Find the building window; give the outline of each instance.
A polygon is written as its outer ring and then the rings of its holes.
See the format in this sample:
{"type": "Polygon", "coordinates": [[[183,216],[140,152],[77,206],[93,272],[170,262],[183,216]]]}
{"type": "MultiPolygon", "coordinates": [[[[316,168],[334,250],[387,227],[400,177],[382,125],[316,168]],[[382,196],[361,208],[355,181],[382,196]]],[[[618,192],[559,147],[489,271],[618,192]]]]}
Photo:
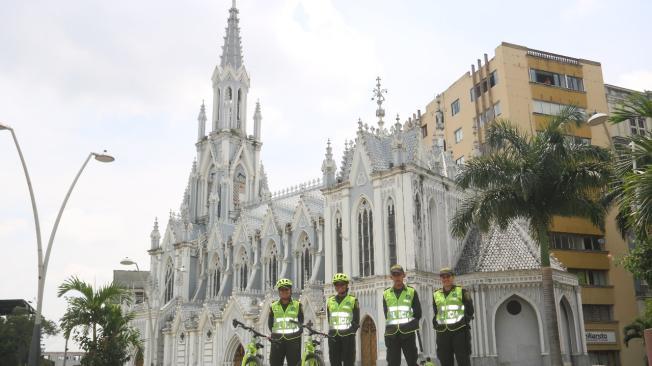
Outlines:
{"type": "Polygon", "coordinates": [[[497,102],[493,107],[493,113],[496,117],[500,115],[501,115],[501,107],[500,102],[497,102]]]}
{"type": "MultiPolygon", "coordinates": [[[[547,115],[556,115],[560,113],[567,105],[536,100],[533,100],[533,112],[535,113],[547,115]]],[[[583,113],[586,113],[585,109],[576,107],[577,110],[583,113]]]]}
{"type": "Polygon", "coordinates": [[[583,80],[580,78],[575,77],[566,75],[566,80],[567,88],[576,91],[584,91],[583,80]]]}
{"type": "Polygon", "coordinates": [[[393,200],[389,199],[387,204],[388,214],[388,241],[389,257],[389,261],[390,265],[397,264],[396,241],[396,227],[395,210],[393,200]]]}
{"type": "Polygon", "coordinates": [[[248,275],[248,256],[246,250],[242,249],[236,263],[237,263],[236,268],[236,289],[240,291],[244,291],[247,287],[248,275]]]}
{"type": "Polygon", "coordinates": [[[602,305],[586,304],[582,304],[584,322],[606,322],[613,321],[613,305],[602,305]]]}
{"type": "Polygon", "coordinates": [[[455,160],[455,161],[458,166],[460,166],[464,165],[465,161],[464,156],[462,156],[455,160]]]}
{"type": "Polygon", "coordinates": [[[620,365],[619,356],[619,351],[589,351],[588,353],[590,362],[588,364],[595,365],[599,365],[618,366],[620,365]]]}
{"type": "Polygon", "coordinates": [[[164,303],[166,303],[170,301],[173,297],[174,287],[174,269],[173,265],[171,261],[169,261],[166,269],[165,284],[164,303]]]}
{"type": "Polygon", "coordinates": [[[551,86],[568,89],[576,91],[584,91],[583,80],[584,79],[568,75],[533,69],[530,69],[530,81],[551,86]]]}
{"type": "Polygon", "coordinates": [[[304,287],[308,282],[312,274],[312,266],[311,245],[310,241],[306,233],[304,232],[299,242],[300,254],[300,288],[304,288],[304,287]]]}
{"type": "Polygon", "coordinates": [[[211,274],[209,280],[209,297],[213,298],[218,296],[218,295],[220,288],[221,278],[221,274],[219,268],[215,268],[211,274]]]}
{"type": "Polygon", "coordinates": [[[265,267],[265,275],[266,279],[265,288],[274,288],[275,284],[278,279],[278,253],[277,248],[274,242],[271,240],[269,244],[270,248],[267,255],[265,267]]]}
{"type": "Polygon", "coordinates": [[[470,89],[470,97],[471,101],[474,101],[484,93],[488,91],[488,89],[493,88],[498,82],[497,71],[492,71],[488,78],[482,79],[478,84],[474,85],[474,87],[470,89]]]}
{"type": "Polygon", "coordinates": [[[462,128],[459,128],[454,131],[455,143],[458,143],[462,141],[463,137],[463,133],[462,128]]]}
{"type": "Polygon", "coordinates": [[[423,138],[427,137],[427,124],[423,125],[422,124],[421,129],[422,136],[423,138]]]}
{"type": "Polygon", "coordinates": [[[336,215],[336,236],[335,234],[336,240],[336,270],[339,274],[343,272],[343,254],[342,231],[342,220],[341,216],[338,211],[336,215]]]}
{"type": "Polygon", "coordinates": [[[489,79],[489,85],[491,88],[495,86],[498,82],[498,78],[497,73],[495,70],[490,74],[489,79]]]}
{"type": "Polygon", "coordinates": [[[460,109],[459,99],[457,99],[451,104],[451,108],[452,116],[457,115],[455,114],[459,113],[460,109]]]}
{"type": "Polygon", "coordinates": [[[607,271],[603,270],[597,270],[575,269],[568,269],[568,272],[576,275],[578,279],[579,284],[583,286],[590,286],[603,287],[608,285],[607,280],[607,271]]]}
{"type": "Polygon", "coordinates": [[[362,277],[374,275],[374,255],[373,232],[373,216],[371,208],[367,200],[363,199],[358,210],[358,240],[359,262],[359,273],[362,277]]]}
{"type": "Polygon", "coordinates": [[[556,249],[576,250],[595,251],[604,251],[604,239],[602,236],[588,235],[583,235],[562,233],[550,232],[551,248],[556,249]]]}
{"type": "Polygon", "coordinates": [[[629,122],[631,135],[645,135],[647,130],[646,125],[646,119],[642,117],[636,117],[638,118],[630,119],[629,122]]]}

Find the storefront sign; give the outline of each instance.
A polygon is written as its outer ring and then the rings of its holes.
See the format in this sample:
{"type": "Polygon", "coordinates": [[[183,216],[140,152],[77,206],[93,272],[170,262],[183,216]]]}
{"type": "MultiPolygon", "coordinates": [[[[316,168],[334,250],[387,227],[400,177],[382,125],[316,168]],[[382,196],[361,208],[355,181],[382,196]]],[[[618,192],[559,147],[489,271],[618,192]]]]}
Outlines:
{"type": "Polygon", "coordinates": [[[614,331],[596,331],[592,330],[590,331],[586,331],[586,340],[587,344],[603,344],[616,343],[616,336],[614,331]]]}

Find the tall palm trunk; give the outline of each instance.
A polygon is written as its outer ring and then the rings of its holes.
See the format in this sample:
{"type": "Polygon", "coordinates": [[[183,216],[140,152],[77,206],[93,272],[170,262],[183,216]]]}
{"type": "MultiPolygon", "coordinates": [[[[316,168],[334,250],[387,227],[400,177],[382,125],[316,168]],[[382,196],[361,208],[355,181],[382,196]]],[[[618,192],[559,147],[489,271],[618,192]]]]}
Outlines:
{"type": "Polygon", "coordinates": [[[550,359],[551,366],[563,366],[560,343],[559,330],[557,315],[556,303],[554,293],[553,272],[550,265],[549,248],[549,242],[548,225],[537,225],[537,239],[539,243],[541,255],[542,289],[545,321],[548,338],[550,359]]]}

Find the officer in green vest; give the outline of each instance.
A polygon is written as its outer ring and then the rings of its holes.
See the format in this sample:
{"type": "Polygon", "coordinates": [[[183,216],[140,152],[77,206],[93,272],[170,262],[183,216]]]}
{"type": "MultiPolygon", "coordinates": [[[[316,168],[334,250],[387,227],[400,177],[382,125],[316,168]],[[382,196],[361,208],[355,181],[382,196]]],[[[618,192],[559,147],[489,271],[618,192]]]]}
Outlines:
{"type": "Polygon", "coordinates": [[[395,264],[390,269],[391,278],[393,282],[392,287],[386,289],[383,294],[383,307],[385,315],[385,342],[387,349],[387,361],[389,366],[400,366],[402,352],[407,362],[408,366],[417,366],[418,352],[416,344],[416,334],[419,329],[419,322],[422,315],[422,311],[417,292],[413,287],[404,284],[405,273],[402,266],[395,264]]]}
{"type": "Polygon", "coordinates": [[[298,324],[293,323],[292,321],[303,323],[304,317],[300,301],[292,299],[292,281],[283,277],[277,281],[276,285],[279,295],[279,300],[275,301],[271,304],[268,320],[268,326],[271,333],[271,337],[274,341],[271,344],[270,359],[270,366],[282,366],[286,359],[288,365],[297,365],[301,358],[301,341],[302,331],[298,324]]]}
{"type": "Polygon", "coordinates": [[[355,361],[356,353],[356,339],[355,335],[359,327],[360,310],[358,300],[352,295],[348,293],[348,286],[350,281],[349,276],[343,273],[336,273],[333,277],[332,281],[336,291],[336,295],[329,297],[327,303],[327,310],[329,322],[329,334],[332,338],[328,339],[330,364],[332,366],[353,366],[355,361]]]}
{"type": "Polygon", "coordinates": [[[440,270],[440,277],[442,284],[442,289],[436,290],[433,294],[433,306],[434,312],[433,325],[436,331],[437,356],[442,366],[454,366],[454,358],[459,366],[470,366],[471,345],[470,322],[473,318],[474,310],[470,294],[463,288],[454,284],[454,273],[450,268],[445,267],[440,270]]]}

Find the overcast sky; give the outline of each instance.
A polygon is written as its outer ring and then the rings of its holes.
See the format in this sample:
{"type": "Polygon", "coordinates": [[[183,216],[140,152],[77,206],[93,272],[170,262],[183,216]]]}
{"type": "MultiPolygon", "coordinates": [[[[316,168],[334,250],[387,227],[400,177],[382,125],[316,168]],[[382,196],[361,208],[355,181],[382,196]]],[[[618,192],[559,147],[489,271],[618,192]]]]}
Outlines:
{"type": "MultiPolygon", "coordinates": [[[[56,297],[56,287],[72,274],[97,285],[108,283],[121,258],[129,256],[148,269],[149,232],[157,215],[165,226],[170,209],[178,210],[195,152],[198,110],[202,100],[212,101],[211,74],[217,64],[231,1],[75,0],[64,1],[0,0],[0,120],[14,127],[29,166],[39,209],[44,244],[69,184],[89,152],[107,149],[117,158],[112,165],[91,161],[70,199],[56,236],[45,289],[44,316],[57,321],[65,310],[65,301],[56,297]]],[[[251,78],[249,128],[255,100],[261,100],[263,120],[263,158],[272,191],[319,176],[327,138],[332,138],[338,164],[345,138],[354,138],[358,117],[373,124],[375,104],[369,99],[378,74],[388,91],[386,104],[387,116],[409,116],[457,79],[485,52],[492,58],[496,46],[505,41],[547,51],[601,62],[606,83],[637,89],[652,89],[652,56],[648,23],[652,8],[650,1],[552,0],[533,5],[526,1],[477,2],[346,0],[242,0],[238,3],[245,64],[251,78]]],[[[36,299],[36,246],[30,201],[19,159],[9,133],[0,130],[0,298],[36,299]]],[[[63,351],[63,339],[57,337],[46,340],[47,350],[63,351]]]]}

